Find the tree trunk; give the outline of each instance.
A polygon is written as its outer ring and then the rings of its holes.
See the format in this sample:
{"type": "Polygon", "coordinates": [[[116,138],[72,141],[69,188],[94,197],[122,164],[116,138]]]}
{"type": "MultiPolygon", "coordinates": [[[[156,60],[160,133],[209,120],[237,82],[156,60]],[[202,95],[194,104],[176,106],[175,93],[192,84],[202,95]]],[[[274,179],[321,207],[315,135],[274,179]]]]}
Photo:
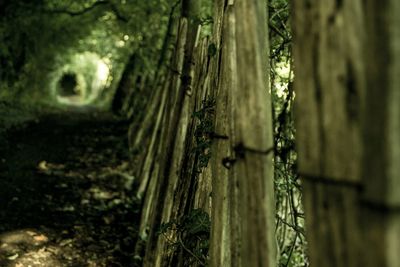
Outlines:
{"type": "Polygon", "coordinates": [[[207,255],[208,243],[211,242],[210,261],[212,266],[275,266],[273,175],[272,154],[272,130],[271,107],[268,85],[268,65],[267,19],[263,2],[247,0],[243,3],[219,0],[216,6],[215,31],[211,42],[207,39],[199,40],[198,7],[191,6],[192,1],[183,1],[184,11],[180,20],[175,49],[169,75],[163,93],[151,100],[161,104],[149,105],[157,110],[156,123],[150,138],[146,138],[142,129],[132,139],[135,146],[142,143],[143,138],[147,139],[145,153],[141,158],[140,178],[141,184],[139,192],[145,195],[141,221],[140,234],[144,239],[137,247],[137,252],[145,247],[144,266],[205,266],[209,259],[207,255]],[[212,213],[212,236],[209,242],[210,226],[209,217],[212,213]]]}
{"type": "Polygon", "coordinates": [[[211,266],[275,266],[276,258],[274,232],[275,225],[274,218],[274,200],[272,150],[273,145],[271,107],[268,85],[268,72],[267,68],[268,60],[267,20],[264,5],[261,1],[219,1],[217,14],[222,14],[222,20],[216,20],[214,32],[222,35],[222,42],[216,42],[221,48],[218,55],[221,62],[218,79],[215,132],[220,136],[228,136],[229,140],[219,139],[214,140],[213,169],[213,197],[212,202],[213,208],[211,246],[211,266]]]}
{"type": "Polygon", "coordinates": [[[235,127],[233,139],[236,162],[233,166],[233,171],[237,179],[237,201],[239,208],[239,217],[235,219],[240,222],[241,232],[241,266],[276,266],[275,243],[274,233],[275,229],[275,204],[274,199],[273,142],[271,98],[269,94],[268,47],[268,40],[266,6],[265,1],[244,0],[235,2],[236,40],[237,62],[237,86],[233,88],[233,99],[235,127]]]}
{"type": "Polygon", "coordinates": [[[400,52],[399,48],[400,36],[400,2],[395,0],[374,1],[368,0],[366,6],[366,15],[367,33],[365,65],[367,69],[367,86],[363,133],[364,141],[364,151],[362,171],[364,190],[362,199],[364,216],[363,221],[364,234],[367,238],[362,244],[368,244],[368,253],[365,253],[363,266],[381,266],[396,267],[400,266],[399,254],[400,248],[400,148],[400,52]]]}
{"type": "Polygon", "coordinates": [[[389,0],[377,3],[373,1],[334,1],[328,2],[303,0],[293,2],[294,12],[294,42],[297,142],[299,158],[299,172],[303,178],[307,233],[309,243],[310,263],[314,266],[400,266],[394,251],[399,251],[400,222],[398,214],[400,185],[397,178],[400,174],[400,170],[394,162],[400,161],[399,127],[400,115],[397,108],[400,97],[398,91],[400,68],[397,64],[400,55],[396,46],[400,36],[397,32],[391,30],[400,26],[395,14],[400,11],[399,1],[389,0]]]}

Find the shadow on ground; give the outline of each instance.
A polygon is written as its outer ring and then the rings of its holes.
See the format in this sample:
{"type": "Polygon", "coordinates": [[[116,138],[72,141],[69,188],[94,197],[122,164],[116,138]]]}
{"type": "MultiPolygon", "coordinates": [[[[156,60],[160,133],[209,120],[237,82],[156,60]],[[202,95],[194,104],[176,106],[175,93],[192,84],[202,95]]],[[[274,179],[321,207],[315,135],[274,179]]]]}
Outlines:
{"type": "Polygon", "coordinates": [[[128,153],[126,135],[128,124],[108,114],[80,112],[76,111],[68,114],[52,114],[30,123],[23,129],[10,130],[0,139],[0,266],[9,267],[36,266],[47,267],[69,266],[73,267],[88,266],[134,266],[134,245],[137,235],[138,207],[131,190],[133,179],[128,170],[128,153]]]}

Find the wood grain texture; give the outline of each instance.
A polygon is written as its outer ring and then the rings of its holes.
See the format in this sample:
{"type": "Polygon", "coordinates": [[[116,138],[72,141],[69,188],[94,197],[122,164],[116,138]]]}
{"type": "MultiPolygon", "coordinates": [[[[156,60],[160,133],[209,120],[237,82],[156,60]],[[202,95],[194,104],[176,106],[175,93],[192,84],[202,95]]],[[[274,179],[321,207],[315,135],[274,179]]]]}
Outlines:
{"type": "Polygon", "coordinates": [[[360,163],[362,154],[360,133],[361,121],[360,115],[363,109],[365,81],[363,66],[363,42],[364,34],[362,25],[363,19],[361,1],[328,1],[306,0],[293,2],[294,10],[294,47],[295,69],[296,114],[297,134],[299,158],[299,169],[304,175],[329,177],[333,179],[357,181],[361,179],[360,163]]]}
{"type": "Polygon", "coordinates": [[[311,266],[379,266],[396,267],[400,266],[397,253],[400,249],[400,179],[400,110],[399,106],[400,96],[399,90],[400,80],[400,4],[397,0],[373,1],[326,1],[304,0],[294,2],[294,50],[296,73],[295,83],[296,102],[297,139],[299,158],[299,169],[304,179],[304,197],[311,266]]]}
{"type": "Polygon", "coordinates": [[[275,227],[274,190],[273,179],[274,175],[273,158],[273,153],[267,153],[273,146],[272,117],[271,99],[268,84],[269,78],[268,63],[268,43],[267,18],[265,2],[256,0],[243,0],[235,2],[235,16],[237,61],[237,87],[233,87],[233,105],[235,109],[234,117],[235,123],[235,135],[233,141],[235,145],[235,156],[237,160],[232,167],[237,177],[238,199],[241,232],[240,241],[240,256],[242,261],[240,266],[276,266],[275,243],[273,236],[275,227]]]}

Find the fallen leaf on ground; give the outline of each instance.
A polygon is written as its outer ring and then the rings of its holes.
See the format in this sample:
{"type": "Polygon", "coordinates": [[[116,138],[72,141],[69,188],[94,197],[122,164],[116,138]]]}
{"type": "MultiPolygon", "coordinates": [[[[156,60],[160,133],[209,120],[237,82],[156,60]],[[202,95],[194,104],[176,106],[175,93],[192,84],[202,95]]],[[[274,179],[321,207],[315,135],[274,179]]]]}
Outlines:
{"type": "Polygon", "coordinates": [[[18,258],[19,256],[19,254],[17,253],[13,255],[7,257],[7,259],[12,260],[14,260],[18,258]]]}
{"type": "Polygon", "coordinates": [[[34,235],[34,240],[38,242],[47,242],[48,240],[48,238],[44,235],[36,235],[35,237],[34,235]]]}

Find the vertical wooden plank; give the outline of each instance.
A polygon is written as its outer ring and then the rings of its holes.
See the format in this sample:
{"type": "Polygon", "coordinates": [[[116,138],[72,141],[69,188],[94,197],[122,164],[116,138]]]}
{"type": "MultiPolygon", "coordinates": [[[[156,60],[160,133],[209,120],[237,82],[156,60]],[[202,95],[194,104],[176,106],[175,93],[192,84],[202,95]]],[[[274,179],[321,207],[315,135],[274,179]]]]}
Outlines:
{"type": "Polygon", "coordinates": [[[241,266],[276,266],[275,243],[274,233],[275,223],[273,173],[273,164],[272,159],[273,143],[271,98],[269,94],[268,69],[268,45],[267,18],[265,2],[256,0],[235,1],[235,12],[237,64],[237,85],[233,89],[233,99],[235,127],[234,148],[235,152],[234,156],[236,160],[233,167],[238,179],[238,193],[239,217],[241,229],[240,248],[241,266]]]}
{"type": "Polygon", "coordinates": [[[365,82],[363,64],[363,53],[364,35],[362,1],[333,1],[302,0],[293,2],[294,11],[294,41],[296,108],[296,116],[298,147],[298,151],[301,155],[299,159],[299,170],[304,175],[318,177],[328,177],[332,179],[358,182],[361,178],[361,171],[360,167],[362,151],[360,130],[361,126],[361,113],[363,109],[364,101],[365,82]]]}
{"type": "Polygon", "coordinates": [[[232,156],[232,141],[233,125],[232,114],[233,110],[232,99],[232,89],[236,84],[236,62],[235,27],[233,9],[232,5],[228,5],[226,9],[223,6],[219,7],[224,10],[221,37],[221,50],[214,56],[219,57],[218,71],[213,75],[218,76],[218,86],[215,90],[216,106],[215,130],[216,134],[227,137],[229,139],[214,139],[212,166],[213,170],[212,189],[212,221],[210,266],[232,266],[231,257],[232,259],[231,240],[232,223],[230,213],[235,208],[231,206],[230,187],[231,179],[230,170],[225,167],[222,163],[225,158],[232,156]]]}

